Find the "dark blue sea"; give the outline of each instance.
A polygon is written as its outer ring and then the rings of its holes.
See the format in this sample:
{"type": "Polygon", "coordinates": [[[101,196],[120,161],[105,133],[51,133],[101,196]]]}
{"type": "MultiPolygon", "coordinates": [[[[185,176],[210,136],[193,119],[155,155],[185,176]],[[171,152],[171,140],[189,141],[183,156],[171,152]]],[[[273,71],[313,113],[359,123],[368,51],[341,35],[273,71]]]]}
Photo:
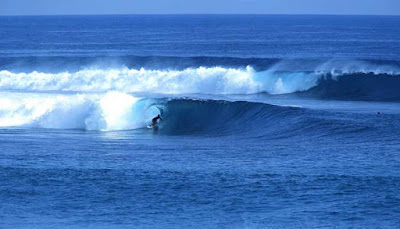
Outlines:
{"type": "Polygon", "coordinates": [[[117,16],[14,16],[0,17],[0,228],[400,228],[400,16],[182,15],[121,15],[117,16]],[[152,119],[159,114],[162,118],[155,128],[149,128],[152,119]]]}

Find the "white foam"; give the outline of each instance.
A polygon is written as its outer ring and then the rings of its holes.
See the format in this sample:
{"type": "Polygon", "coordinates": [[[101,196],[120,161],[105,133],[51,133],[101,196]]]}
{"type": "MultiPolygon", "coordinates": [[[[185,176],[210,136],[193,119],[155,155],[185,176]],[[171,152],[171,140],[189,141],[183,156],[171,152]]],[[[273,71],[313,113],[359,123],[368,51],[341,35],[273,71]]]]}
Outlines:
{"type": "Polygon", "coordinates": [[[197,68],[190,68],[183,70],[164,70],[132,69],[125,68],[113,69],[87,69],[75,72],[45,73],[41,72],[21,73],[16,73],[5,70],[0,71],[0,89],[7,90],[38,91],[64,91],[87,92],[101,92],[115,90],[128,93],[135,92],[177,94],[202,93],[205,94],[248,94],[262,92],[267,92],[273,94],[290,93],[299,90],[306,90],[315,85],[317,81],[313,75],[311,78],[306,74],[299,73],[287,74],[276,74],[272,71],[256,72],[250,67],[243,69],[216,67],[210,68],[201,67],[197,68]]]}
{"type": "Polygon", "coordinates": [[[76,129],[99,130],[105,131],[112,130],[122,130],[142,128],[149,124],[151,118],[160,113],[157,107],[152,106],[152,101],[148,99],[140,99],[124,93],[112,91],[104,94],[88,95],[89,94],[67,95],[41,94],[23,93],[11,93],[5,92],[1,93],[0,106],[0,127],[21,126],[29,126],[45,128],[76,129]]]}

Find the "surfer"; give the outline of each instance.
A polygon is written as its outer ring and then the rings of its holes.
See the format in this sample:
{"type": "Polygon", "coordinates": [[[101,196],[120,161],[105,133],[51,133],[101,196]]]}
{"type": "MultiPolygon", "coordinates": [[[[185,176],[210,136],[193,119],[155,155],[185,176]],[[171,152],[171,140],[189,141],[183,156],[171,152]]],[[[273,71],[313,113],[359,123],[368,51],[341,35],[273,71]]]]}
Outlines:
{"type": "Polygon", "coordinates": [[[158,116],[154,117],[152,120],[152,126],[156,126],[157,124],[158,119],[162,120],[161,116],[160,115],[159,113],[158,116]]]}

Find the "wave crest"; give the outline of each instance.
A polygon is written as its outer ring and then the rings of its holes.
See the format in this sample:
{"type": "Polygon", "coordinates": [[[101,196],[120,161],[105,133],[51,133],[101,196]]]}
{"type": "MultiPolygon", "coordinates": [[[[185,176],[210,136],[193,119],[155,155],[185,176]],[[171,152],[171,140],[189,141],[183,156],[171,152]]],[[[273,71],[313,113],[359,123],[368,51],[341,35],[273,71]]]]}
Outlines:
{"type": "Polygon", "coordinates": [[[267,92],[271,94],[291,93],[300,90],[306,90],[315,85],[318,78],[317,75],[302,73],[276,74],[270,71],[256,72],[253,68],[249,67],[242,69],[216,67],[210,68],[201,67],[197,68],[189,68],[181,71],[177,70],[163,70],[131,69],[126,68],[118,69],[87,69],[75,72],[47,73],[36,72],[26,73],[14,73],[6,70],[0,71],[0,89],[5,90],[40,91],[64,91],[87,92],[100,92],[112,90],[116,90],[129,93],[136,92],[175,94],[204,93],[207,94],[247,94],[263,92],[267,92]]]}

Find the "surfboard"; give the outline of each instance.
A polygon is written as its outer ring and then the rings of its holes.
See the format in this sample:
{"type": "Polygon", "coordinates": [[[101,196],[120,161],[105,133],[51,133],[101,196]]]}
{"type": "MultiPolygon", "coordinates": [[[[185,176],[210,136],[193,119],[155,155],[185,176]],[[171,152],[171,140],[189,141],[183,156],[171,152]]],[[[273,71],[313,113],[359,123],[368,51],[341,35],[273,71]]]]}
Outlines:
{"type": "Polygon", "coordinates": [[[158,127],[158,125],[155,125],[151,124],[146,127],[149,129],[157,129],[158,127]]]}

